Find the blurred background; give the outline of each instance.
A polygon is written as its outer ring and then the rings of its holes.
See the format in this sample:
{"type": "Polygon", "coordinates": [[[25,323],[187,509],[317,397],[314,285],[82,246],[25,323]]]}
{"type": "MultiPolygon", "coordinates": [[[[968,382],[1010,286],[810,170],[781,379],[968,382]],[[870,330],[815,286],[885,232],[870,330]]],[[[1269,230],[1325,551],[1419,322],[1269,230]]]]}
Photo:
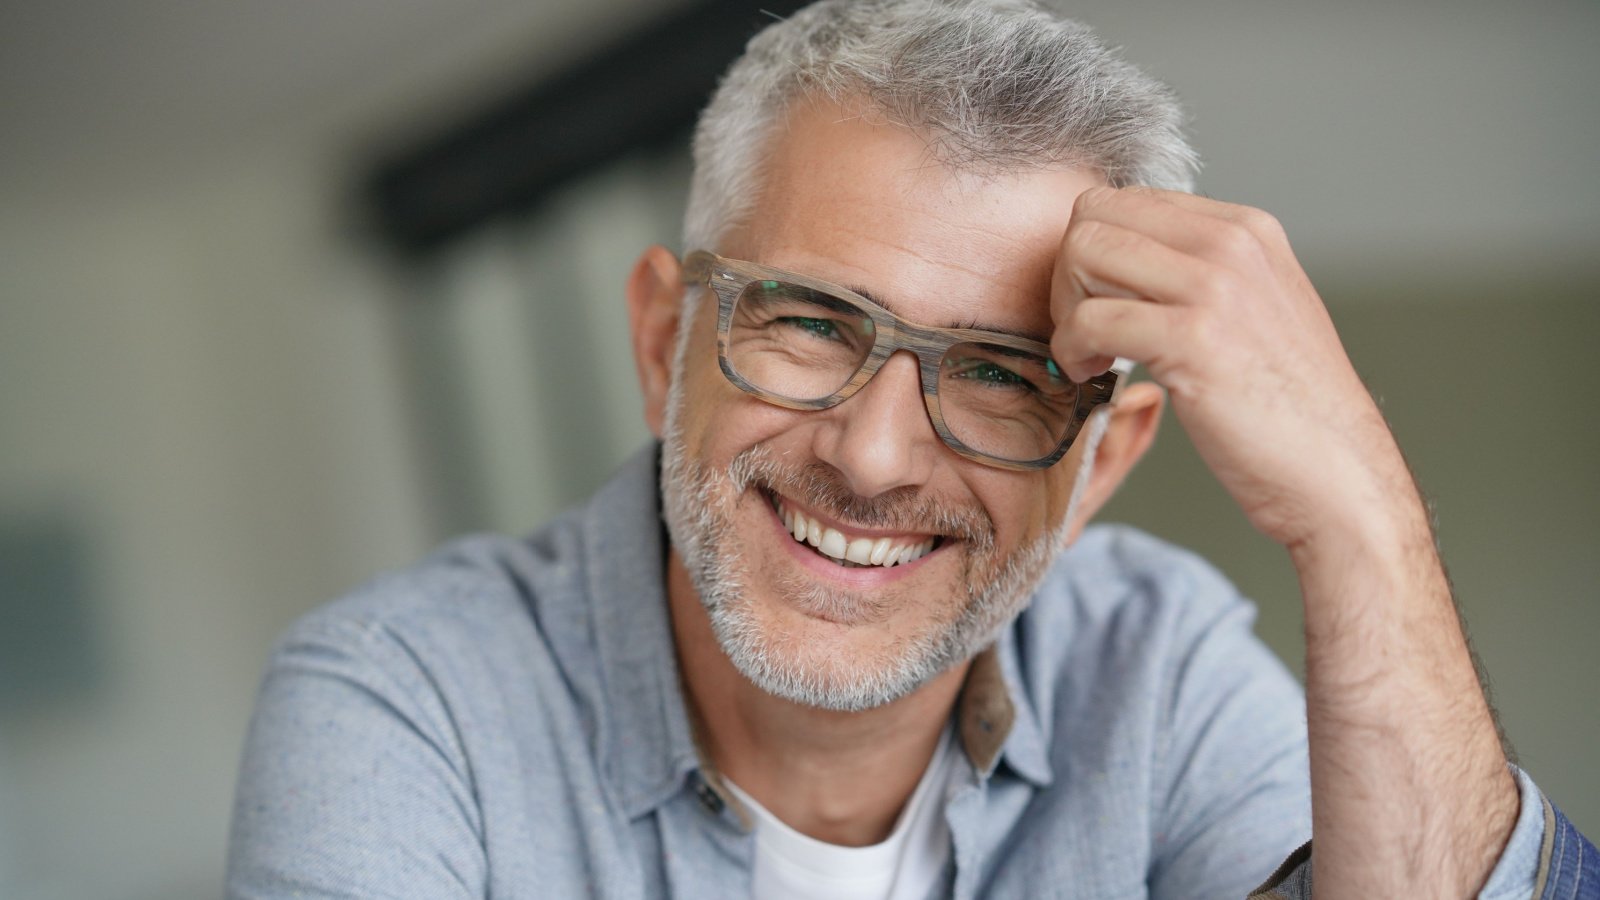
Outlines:
{"type": "MultiPolygon", "coordinates": [[[[525,531],[584,495],[643,440],[620,288],[634,254],[651,241],[677,248],[688,124],[717,72],[777,5],[667,0],[141,2],[10,0],[0,7],[0,895],[9,898],[195,898],[219,895],[234,769],[261,668],[274,637],[297,615],[465,530],[525,531]]],[[[1436,505],[1440,538],[1512,744],[1546,791],[1592,834],[1599,832],[1600,638],[1600,302],[1600,6],[1590,0],[1355,2],[1077,0],[1074,12],[1184,95],[1205,160],[1202,190],[1279,214],[1436,505]]],[[[1251,531],[1173,424],[1109,513],[1204,552],[1261,602],[1261,634],[1299,670],[1298,587],[1282,554],[1251,531]]]]}

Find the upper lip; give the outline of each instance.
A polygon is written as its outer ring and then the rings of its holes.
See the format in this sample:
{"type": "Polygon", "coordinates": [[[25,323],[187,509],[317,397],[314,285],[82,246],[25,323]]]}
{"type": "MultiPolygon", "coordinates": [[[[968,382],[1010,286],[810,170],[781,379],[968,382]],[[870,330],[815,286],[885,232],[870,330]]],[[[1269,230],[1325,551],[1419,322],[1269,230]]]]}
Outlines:
{"type": "Polygon", "coordinates": [[[942,536],[932,532],[917,532],[869,527],[843,522],[834,517],[818,512],[812,508],[776,491],[769,491],[770,495],[781,502],[790,510],[802,513],[818,522],[822,526],[832,528],[844,534],[858,538],[889,538],[909,543],[942,536]]]}

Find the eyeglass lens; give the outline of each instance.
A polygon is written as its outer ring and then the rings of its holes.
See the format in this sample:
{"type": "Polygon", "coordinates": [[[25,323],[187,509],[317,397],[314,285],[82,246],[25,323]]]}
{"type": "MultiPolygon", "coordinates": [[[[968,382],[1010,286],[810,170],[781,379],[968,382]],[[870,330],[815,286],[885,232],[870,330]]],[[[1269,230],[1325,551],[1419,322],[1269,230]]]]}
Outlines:
{"type": "MultiPolygon", "coordinates": [[[[734,304],[727,343],[727,360],[740,376],[762,390],[793,400],[815,400],[831,395],[845,385],[865,364],[876,339],[874,320],[865,310],[842,298],[783,281],[759,280],[748,283],[734,304]]],[[[1048,456],[1062,443],[1076,412],[1077,388],[1047,357],[999,344],[965,342],[951,345],[941,359],[935,397],[949,433],[974,451],[1002,460],[1029,461],[1048,456]]]]}

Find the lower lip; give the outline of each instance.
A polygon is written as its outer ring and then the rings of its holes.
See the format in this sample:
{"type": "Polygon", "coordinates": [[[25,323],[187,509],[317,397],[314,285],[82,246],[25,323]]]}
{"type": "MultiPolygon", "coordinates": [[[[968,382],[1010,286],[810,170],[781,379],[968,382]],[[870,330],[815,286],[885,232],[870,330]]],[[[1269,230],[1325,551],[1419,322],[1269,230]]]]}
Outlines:
{"type": "Polygon", "coordinates": [[[786,546],[789,553],[800,565],[822,577],[854,587],[870,588],[884,586],[906,577],[929,560],[946,550],[950,542],[946,539],[939,547],[912,562],[891,567],[877,566],[850,567],[842,566],[823,556],[809,545],[794,540],[791,532],[784,524],[768,496],[763,492],[757,492],[781,543],[786,546]]]}

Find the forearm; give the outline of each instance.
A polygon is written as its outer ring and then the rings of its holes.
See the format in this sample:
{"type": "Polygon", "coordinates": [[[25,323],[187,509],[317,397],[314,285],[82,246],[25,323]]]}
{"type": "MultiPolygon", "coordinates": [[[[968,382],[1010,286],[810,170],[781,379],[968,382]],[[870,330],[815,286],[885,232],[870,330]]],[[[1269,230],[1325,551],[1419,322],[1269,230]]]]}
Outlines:
{"type": "Polygon", "coordinates": [[[1517,812],[1517,795],[1467,649],[1422,504],[1385,421],[1350,364],[1326,308],[1298,263],[1279,222],[1259,210],[1173,192],[1105,188],[1080,193],[1052,276],[1053,357],[1076,381],[1100,373],[1114,356],[1139,361],[1171,395],[1173,409],[1201,457],[1258,530],[1289,548],[1302,581],[1307,625],[1307,697],[1316,853],[1316,889],[1322,897],[1466,896],[1475,892],[1495,863],[1517,812]]]}
{"type": "Polygon", "coordinates": [[[1316,857],[1315,891],[1320,898],[1391,896],[1475,896],[1494,866],[1517,817],[1518,795],[1477,677],[1422,505],[1407,475],[1376,486],[1358,512],[1290,548],[1303,588],[1307,644],[1307,701],[1316,857]]]}

